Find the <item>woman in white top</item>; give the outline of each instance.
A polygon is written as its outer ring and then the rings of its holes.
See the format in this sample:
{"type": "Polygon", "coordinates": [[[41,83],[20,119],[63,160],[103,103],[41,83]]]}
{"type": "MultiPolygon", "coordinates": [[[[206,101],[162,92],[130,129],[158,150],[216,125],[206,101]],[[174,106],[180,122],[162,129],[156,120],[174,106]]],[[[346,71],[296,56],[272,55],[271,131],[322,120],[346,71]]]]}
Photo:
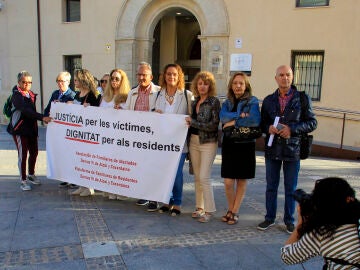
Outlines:
{"type": "Polygon", "coordinates": [[[119,69],[113,69],[110,73],[109,82],[105,88],[103,95],[101,100],[100,107],[113,107],[120,108],[126,102],[127,96],[130,90],[130,86],[128,78],[126,74],[123,70],[119,69]]]}
{"type": "MultiPolygon", "coordinates": [[[[130,86],[127,75],[123,70],[119,69],[114,69],[110,72],[109,79],[109,83],[106,85],[99,107],[106,107],[118,109],[121,109],[125,102],[127,98],[128,94],[130,90],[130,86]]],[[[120,195],[104,192],[102,196],[107,197],[111,200],[117,199],[122,201],[125,197],[120,195]]]]}
{"type": "MultiPolygon", "coordinates": [[[[163,73],[160,77],[159,82],[161,89],[157,97],[155,105],[155,112],[177,114],[190,115],[190,112],[192,95],[190,91],[185,90],[185,85],[184,74],[180,66],[176,64],[169,64],[165,66],[163,73]]],[[[186,142],[185,142],[179,163],[173,188],[169,203],[163,206],[158,210],[161,212],[169,212],[173,216],[179,215],[182,201],[183,181],[183,167],[186,156],[188,152],[188,148],[186,142]]],[[[156,209],[159,208],[157,202],[149,202],[148,207],[156,209]]],[[[185,116],[184,121],[185,123],[185,116]]]]}

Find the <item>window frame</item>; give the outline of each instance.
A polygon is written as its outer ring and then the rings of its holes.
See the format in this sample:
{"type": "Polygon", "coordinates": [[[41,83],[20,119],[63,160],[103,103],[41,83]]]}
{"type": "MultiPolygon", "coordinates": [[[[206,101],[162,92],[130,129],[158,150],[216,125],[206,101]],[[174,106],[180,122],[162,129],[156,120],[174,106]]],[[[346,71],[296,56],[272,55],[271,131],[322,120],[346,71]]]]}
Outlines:
{"type": "Polygon", "coordinates": [[[74,82],[74,71],[82,68],[82,55],[78,54],[74,55],[63,55],[64,66],[64,70],[68,71],[71,75],[71,78],[69,87],[73,90],[75,91],[74,82]],[[76,59],[81,59],[79,60],[79,64],[78,66],[75,62],[76,59]]]}
{"type": "Polygon", "coordinates": [[[296,0],[296,8],[309,7],[320,7],[329,6],[330,4],[330,0],[325,0],[325,3],[323,4],[316,4],[316,1],[318,0],[312,0],[313,2],[313,4],[300,3],[303,1],[299,0],[296,0]]]}
{"type": "Polygon", "coordinates": [[[324,68],[325,54],[325,50],[291,50],[291,65],[294,75],[293,82],[297,87],[299,91],[304,91],[311,97],[312,101],[320,101],[321,99],[322,81],[324,68]],[[298,62],[297,57],[311,57],[315,58],[313,61],[309,61],[306,63],[310,63],[310,66],[299,66],[298,62]],[[301,78],[304,76],[309,79],[298,82],[296,78],[301,78]],[[310,69],[310,71],[302,73],[303,69],[310,69]],[[316,61],[315,57],[320,57],[320,61],[316,61]],[[298,75],[299,71],[300,73],[302,74],[298,75]],[[315,69],[319,69],[318,71],[315,69]],[[318,64],[315,63],[318,62],[318,64]]]}
{"type": "Polygon", "coordinates": [[[63,0],[64,7],[63,10],[63,21],[69,23],[76,22],[80,22],[81,20],[81,0],[63,0]],[[71,16],[74,8],[78,8],[78,18],[72,18],[71,16]],[[73,6],[71,2],[77,2],[79,3],[78,6],[73,6]]]}

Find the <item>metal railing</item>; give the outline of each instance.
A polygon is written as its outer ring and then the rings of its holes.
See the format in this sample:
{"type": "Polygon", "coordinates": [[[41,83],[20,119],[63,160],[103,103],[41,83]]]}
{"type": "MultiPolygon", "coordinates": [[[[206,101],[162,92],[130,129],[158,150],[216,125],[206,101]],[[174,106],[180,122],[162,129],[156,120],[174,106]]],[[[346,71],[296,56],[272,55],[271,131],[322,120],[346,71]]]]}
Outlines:
{"type": "Polygon", "coordinates": [[[356,111],[337,109],[329,108],[325,107],[313,106],[313,109],[316,115],[316,116],[320,116],[325,117],[336,119],[342,119],[341,139],[340,142],[340,149],[343,149],[344,138],[345,132],[346,120],[353,121],[360,123],[360,112],[356,111]]]}
{"type": "MultiPolygon", "coordinates": [[[[360,129],[360,111],[356,111],[339,109],[324,107],[317,106],[313,106],[313,108],[314,112],[317,117],[324,117],[334,119],[341,119],[342,123],[340,143],[339,144],[339,149],[343,149],[346,124],[347,121],[353,121],[358,123],[360,129]]],[[[226,99],[226,95],[219,95],[218,98],[220,99],[221,103],[226,99]]],[[[262,102],[263,101],[259,99],[260,105],[261,107],[262,102]]]]}

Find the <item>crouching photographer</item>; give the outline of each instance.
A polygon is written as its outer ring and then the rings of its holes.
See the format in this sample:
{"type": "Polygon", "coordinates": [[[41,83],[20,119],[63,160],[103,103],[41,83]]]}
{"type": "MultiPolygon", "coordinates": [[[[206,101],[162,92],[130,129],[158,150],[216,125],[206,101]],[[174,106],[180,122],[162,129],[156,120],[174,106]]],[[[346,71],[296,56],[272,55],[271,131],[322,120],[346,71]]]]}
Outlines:
{"type": "Polygon", "coordinates": [[[281,248],[281,257],[284,263],[289,264],[297,264],[319,255],[323,257],[325,262],[323,269],[360,269],[360,203],[355,197],[355,191],[344,179],[333,177],[321,179],[316,181],[314,189],[310,195],[301,190],[297,190],[294,194],[294,198],[298,201],[298,223],[296,228],[285,243],[285,246],[281,248]]]}

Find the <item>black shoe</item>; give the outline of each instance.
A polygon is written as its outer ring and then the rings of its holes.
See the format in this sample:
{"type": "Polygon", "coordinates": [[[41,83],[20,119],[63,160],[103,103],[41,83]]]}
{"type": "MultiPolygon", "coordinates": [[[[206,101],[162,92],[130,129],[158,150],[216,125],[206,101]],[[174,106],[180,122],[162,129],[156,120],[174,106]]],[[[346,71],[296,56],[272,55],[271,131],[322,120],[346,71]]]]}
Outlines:
{"type": "Polygon", "coordinates": [[[61,182],[59,185],[60,188],[65,188],[70,184],[67,182],[61,182]]]}
{"type": "Polygon", "coordinates": [[[290,223],[288,224],[286,224],[286,231],[290,234],[294,231],[295,227],[294,224],[290,223]]]}
{"type": "Polygon", "coordinates": [[[275,224],[274,221],[264,220],[266,221],[264,221],[257,226],[257,229],[260,230],[264,231],[267,230],[267,229],[275,224]]]}
{"type": "Polygon", "coordinates": [[[71,189],[75,189],[78,188],[78,185],[73,184],[69,184],[69,188],[71,189]]]}
{"type": "Polygon", "coordinates": [[[136,205],[143,206],[150,204],[149,203],[149,201],[148,200],[140,199],[136,202],[136,205]]]}
{"type": "Polygon", "coordinates": [[[155,201],[149,201],[148,207],[147,211],[152,212],[157,211],[159,207],[159,204],[155,201]]]}

